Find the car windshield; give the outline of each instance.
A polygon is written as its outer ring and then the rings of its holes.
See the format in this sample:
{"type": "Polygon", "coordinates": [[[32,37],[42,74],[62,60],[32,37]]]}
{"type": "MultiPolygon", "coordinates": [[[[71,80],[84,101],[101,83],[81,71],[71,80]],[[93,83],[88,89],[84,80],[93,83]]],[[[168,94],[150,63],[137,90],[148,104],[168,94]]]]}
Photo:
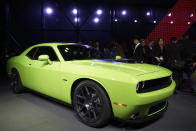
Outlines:
{"type": "Polygon", "coordinates": [[[105,58],[101,52],[90,46],[86,45],[59,45],[58,48],[61,54],[65,61],[77,60],[81,60],[96,59],[103,59],[105,58]]]}

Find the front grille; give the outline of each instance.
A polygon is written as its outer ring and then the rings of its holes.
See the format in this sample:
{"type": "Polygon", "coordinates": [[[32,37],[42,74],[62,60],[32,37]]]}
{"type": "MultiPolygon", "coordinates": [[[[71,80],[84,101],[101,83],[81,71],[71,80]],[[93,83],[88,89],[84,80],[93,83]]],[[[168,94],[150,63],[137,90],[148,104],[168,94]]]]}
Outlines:
{"type": "Polygon", "coordinates": [[[151,114],[160,110],[165,107],[166,103],[166,101],[163,102],[153,106],[149,109],[149,114],[151,114]]]}
{"type": "Polygon", "coordinates": [[[167,76],[169,77],[165,77],[157,79],[150,80],[142,82],[139,83],[137,89],[137,93],[144,93],[153,91],[162,89],[168,87],[171,83],[172,81],[171,76],[167,76]]]}

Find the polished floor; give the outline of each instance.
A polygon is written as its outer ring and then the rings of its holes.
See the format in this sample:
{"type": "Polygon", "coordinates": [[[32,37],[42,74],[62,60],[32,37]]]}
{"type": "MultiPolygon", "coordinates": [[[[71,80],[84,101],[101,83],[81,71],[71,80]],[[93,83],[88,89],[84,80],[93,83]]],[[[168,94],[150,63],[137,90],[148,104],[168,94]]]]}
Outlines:
{"type": "Polygon", "coordinates": [[[6,80],[0,83],[0,131],[94,131],[98,130],[105,131],[135,130],[142,131],[196,131],[196,95],[183,92],[179,92],[178,94],[171,97],[169,101],[169,107],[167,111],[164,116],[156,120],[146,124],[138,125],[131,123],[120,122],[116,120],[112,121],[109,125],[99,129],[92,128],[85,125],[78,121],[71,107],[61,104],[60,104],[42,96],[29,92],[22,94],[16,95],[18,94],[13,94],[6,80]]]}

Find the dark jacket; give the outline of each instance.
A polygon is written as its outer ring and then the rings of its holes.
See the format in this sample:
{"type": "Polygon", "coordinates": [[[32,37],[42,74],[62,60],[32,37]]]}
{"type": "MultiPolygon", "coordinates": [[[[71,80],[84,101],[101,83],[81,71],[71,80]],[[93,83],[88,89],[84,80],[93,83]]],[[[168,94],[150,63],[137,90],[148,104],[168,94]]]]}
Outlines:
{"type": "Polygon", "coordinates": [[[182,40],[181,43],[182,43],[183,51],[183,58],[185,62],[185,66],[184,71],[188,73],[193,71],[192,70],[193,57],[196,52],[196,43],[195,45],[194,41],[190,40],[182,40]]]}
{"type": "Polygon", "coordinates": [[[161,48],[159,45],[156,45],[155,44],[153,53],[155,57],[157,57],[164,56],[165,50],[165,46],[164,46],[162,51],[161,48]]]}
{"type": "Polygon", "coordinates": [[[196,44],[194,44],[194,42],[190,40],[183,40],[181,41],[183,49],[183,55],[182,53],[184,60],[185,60],[187,64],[191,64],[192,62],[192,57],[195,52],[196,54],[196,44]]]}
{"type": "Polygon", "coordinates": [[[154,52],[153,54],[154,48],[152,45],[151,49],[149,46],[145,46],[145,52],[146,62],[150,64],[152,64],[154,57],[154,52]]]}
{"type": "MultiPolygon", "coordinates": [[[[162,50],[161,48],[158,44],[154,46],[153,52],[153,56],[155,57],[159,57],[160,59],[161,55],[165,60],[165,47],[164,45],[162,50]]],[[[158,64],[158,63],[155,58],[153,60],[153,64],[158,64]]],[[[162,64],[163,66],[163,61],[162,64]]]]}
{"type": "Polygon", "coordinates": [[[143,48],[141,44],[135,49],[135,51],[133,53],[133,59],[134,59],[138,62],[144,61],[144,59],[143,48]]]}
{"type": "Polygon", "coordinates": [[[170,68],[172,65],[173,67],[174,61],[183,61],[182,52],[182,46],[179,44],[171,43],[166,47],[165,52],[165,56],[164,54],[165,58],[165,63],[168,68],[170,68]]]}

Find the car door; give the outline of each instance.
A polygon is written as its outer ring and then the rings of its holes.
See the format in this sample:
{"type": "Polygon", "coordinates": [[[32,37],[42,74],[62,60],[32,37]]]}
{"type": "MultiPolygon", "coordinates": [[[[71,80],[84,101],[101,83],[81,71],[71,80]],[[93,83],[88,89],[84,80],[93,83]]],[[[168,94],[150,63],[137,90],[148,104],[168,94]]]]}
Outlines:
{"type": "Polygon", "coordinates": [[[28,51],[30,52],[26,52],[28,53],[23,57],[23,59],[20,64],[21,64],[22,68],[22,71],[20,73],[21,81],[22,79],[23,86],[28,87],[32,86],[31,85],[31,80],[28,78],[30,77],[29,70],[31,61],[32,61],[35,54],[38,48],[39,47],[33,47],[33,48],[28,51]]]}
{"type": "Polygon", "coordinates": [[[52,48],[54,47],[46,46],[40,46],[42,47],[38,47],[37,51],[34,56],[33,59],[34,60],[29,61],[29,69],[28,74],[29,72],[29,78],[28,78],[30,82],[29,87],[30,88],[37,91],[52,97],[59,99],[63,96],[61,96],[62,91],[59,87],[60,78],[59,77],[60,62],[57,55],[56,54],[54,49],[52,48]],[[52,61],[52,64],[50,64],[46,61],[39,61],[38,58],[41,55],[48,55],[50,60],[52,61]]]}

